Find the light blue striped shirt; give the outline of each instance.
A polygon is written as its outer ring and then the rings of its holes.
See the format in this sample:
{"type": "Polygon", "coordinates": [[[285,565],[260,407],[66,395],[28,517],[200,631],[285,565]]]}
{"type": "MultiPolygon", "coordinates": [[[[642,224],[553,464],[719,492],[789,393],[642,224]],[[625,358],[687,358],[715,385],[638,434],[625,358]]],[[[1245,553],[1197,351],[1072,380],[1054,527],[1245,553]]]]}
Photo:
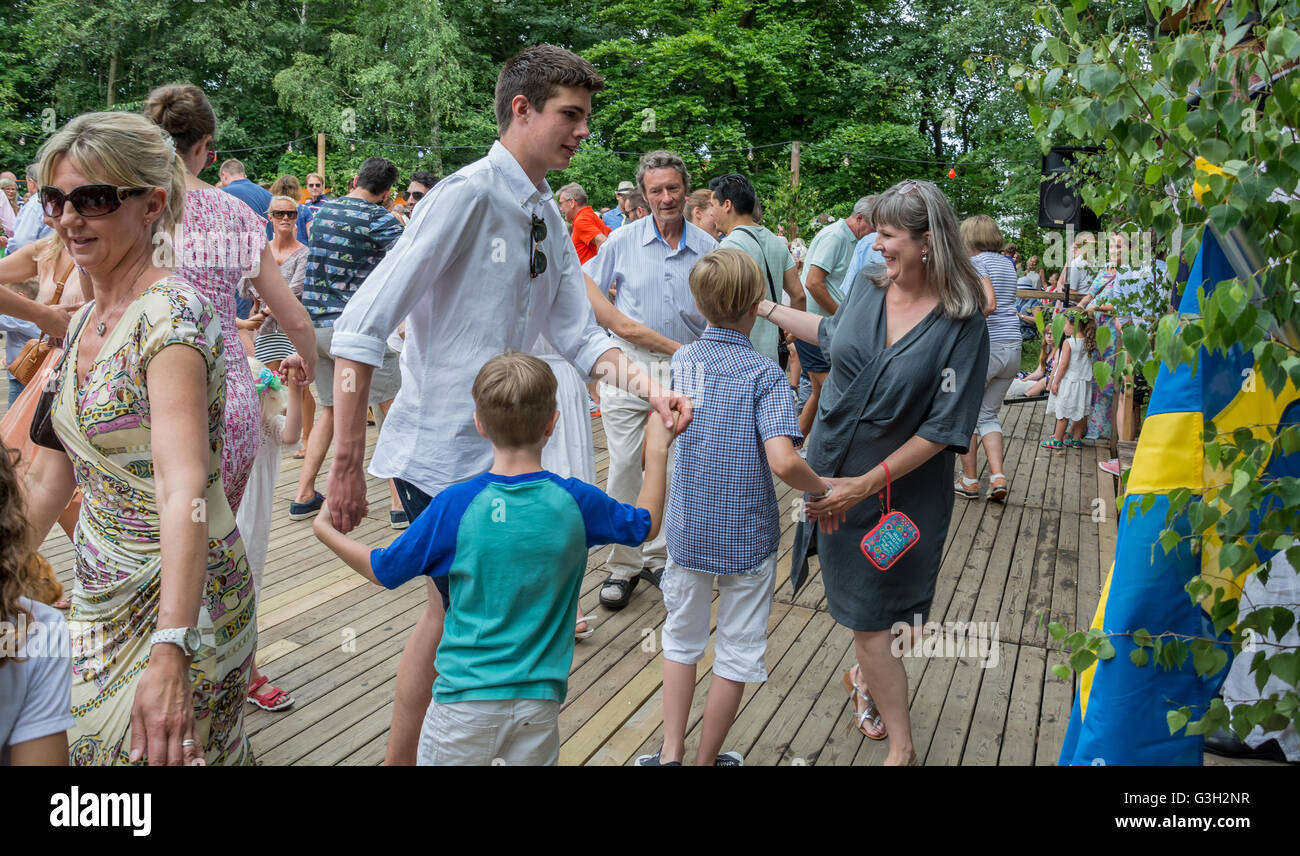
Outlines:
{"type": "Polygon", "coordinates": [[[689,287],[689,272],[698,259],[717,247],[717,242],[703,230],[686,221],[677,250],[670,247],[662,237],[651,215],[616,229],[583,268],[606,295],[613,285],[617,290],[615,305],[624,315],[681,344],[697,341],[708,323],[696,305],[689,287]]]}

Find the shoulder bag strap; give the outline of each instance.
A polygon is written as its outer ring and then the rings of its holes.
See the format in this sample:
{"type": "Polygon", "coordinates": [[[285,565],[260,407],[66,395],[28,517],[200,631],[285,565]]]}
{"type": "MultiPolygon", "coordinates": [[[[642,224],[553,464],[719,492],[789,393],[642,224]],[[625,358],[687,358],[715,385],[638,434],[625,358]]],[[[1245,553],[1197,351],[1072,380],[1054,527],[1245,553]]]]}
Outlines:
{"type": "Polygon", "coordinates": [[[772,302],[777,304],[781,303],[776,291],[774,281],[762,244],[758,239],[756,235],[749,230],[749,227],[738,226],[732,231],[740,231],[751,239],[757,246],[760,258],[762,258],[766,277],[769,285],[769,289],[772,302]]]}

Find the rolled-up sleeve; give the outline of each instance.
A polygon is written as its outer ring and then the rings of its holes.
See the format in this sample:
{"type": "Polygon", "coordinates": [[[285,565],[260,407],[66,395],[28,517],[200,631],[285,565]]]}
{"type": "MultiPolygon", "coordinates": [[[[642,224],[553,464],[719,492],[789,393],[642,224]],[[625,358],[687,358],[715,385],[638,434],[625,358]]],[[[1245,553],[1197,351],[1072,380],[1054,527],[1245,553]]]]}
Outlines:
{"type": "Polygon", "coordinates": [[[454,175],[439,182],[409,226],[349,301],[335,324],[330,355],[378,367],[382,365],[387,339],[420,299],[439,283],[461,254],[469,250],[468,241],[479,232],[479,223],[486,205],[479,192],[461,177],[454,175]]]}
{"type": "MultiPolygon", "coordinates": [[[[586,376],[590,376],[593,367],[600,356],[617,345],[597,323],[587,292],[582,269],[579,265],[576,251],[570,243],[562,255],[563,272],[549,311],[540,326],[542,334],[560,354],[586,376]]],[[[599,253],[588,264],[601,257],[599,253]]]]}

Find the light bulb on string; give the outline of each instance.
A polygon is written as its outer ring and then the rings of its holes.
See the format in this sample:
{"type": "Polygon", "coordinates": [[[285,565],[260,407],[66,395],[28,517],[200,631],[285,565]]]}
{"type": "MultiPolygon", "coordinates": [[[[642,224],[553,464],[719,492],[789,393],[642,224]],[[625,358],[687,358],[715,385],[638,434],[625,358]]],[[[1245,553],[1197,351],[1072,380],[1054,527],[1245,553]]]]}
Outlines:
{"type": "Polygon", "coordinates": [[[954,167],[950,167],[949,172],[948,170],[947,177],[950,179],[954,179],[957,177],[957,173],[954,167]]]}
{"type": "Polygon", "coordinates": [[[350,151],[355,151],[355,144],[350,142],[349,147],[350,145],[350,151]]]}
{"type": "Polygon", "coordinates": [[[21,146],[25,145],[25,137],[20,137],[19,141],[18,142],[19,146],[21,146]]]}
{"type": "Polygon", "coordinates": [[[417,157],[421,159],[425,156],[425,153],[423,149],[417,149],[417,157]]]}
{"type": "Polygon", "coordinates": [[[754,159],[754,155],[752,147],[751,147],[748,152],[747,158],[751,161],[754,159]]]}
{"type": "Polygon", "coordinates": [[[850,164],[849,158],[845,155],[842,162],[843,166],[848,167],[850,164]]]}

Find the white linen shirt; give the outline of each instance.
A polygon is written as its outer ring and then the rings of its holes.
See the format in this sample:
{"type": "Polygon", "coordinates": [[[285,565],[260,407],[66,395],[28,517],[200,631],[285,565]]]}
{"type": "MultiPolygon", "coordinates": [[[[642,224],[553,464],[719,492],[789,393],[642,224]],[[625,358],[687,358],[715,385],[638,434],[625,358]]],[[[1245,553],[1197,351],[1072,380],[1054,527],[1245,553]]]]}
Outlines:
{"type": "Polygon", "coordinates": [[[529,352],[540,335],[585,376],[599,357],[617,344],[596,324],[575,251],[546,181],[534,186],[510,152],[497,141],[486,156],[439,182],[423,200],[398,241],[352,297],[334,326],[331,355],[380,367],[387,337],[406,319],[406,337],[400,360],[401,389],[385,420],[368,472],[378,478],[403,478],[431,496],[490,467],[493,450],[474,428],[471,387],[484,362],[508,349],[529,352]],[[530,278],[531,218],[535,213],[545,221],[547,236],[538,246],[549,261],[545,273],[530,278]]]}
{"type": "Polygon", "coordinates": [[[683,345],[696,341],[707,327],[707,321],[697,307],[689,286],[689,273],[697,260],[718,246],[716,240],[694,224],[686,222],[677,249],[670,247],[660,234],[651,214],[611,232],[594,257],[582,267],[606,296],[613,285],[617,288],[615,307],[629,318],[683,345]]]}

